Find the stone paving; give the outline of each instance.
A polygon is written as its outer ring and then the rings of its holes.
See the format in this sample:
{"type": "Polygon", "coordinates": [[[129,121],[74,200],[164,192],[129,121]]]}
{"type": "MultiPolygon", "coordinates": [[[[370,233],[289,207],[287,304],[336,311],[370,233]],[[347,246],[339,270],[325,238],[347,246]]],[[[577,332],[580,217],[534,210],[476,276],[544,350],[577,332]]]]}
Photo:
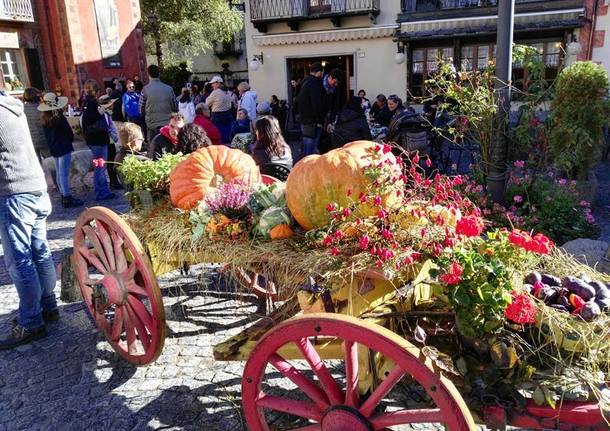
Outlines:
{"type": "MultiPolygon", "coordinates": [[[[0,431],[17,430],[142,430],[158,429],[230,431],[245,430],[240,405],[240,380],[243,366],[241,362],[214,362],[212,355],[213,346],[239,331],[265,313],[265,304],[252,295],[237,293],[224,287],[211,267],[194,267],[187,277],[176,271],[160,277],[168,328],[167,338],[161,356],[152,365],[137,368],[120,359],[96,329],[82,303],[60,304],[61,320],[48,326],[49,336],[42,340],[8,351],[0,352],[0,431]]],[[[63,209],[58,203],[58,195],[53,191],[54,211],[48,220],[48,235],[56,263],[60,262],[63,250],[71,245],[74,222],[82,209],[63,209]]],[[[0,259],[0,331],[7,331],[18,303],[16,292],[0,259]]],[[[610,173],[607,162],[603,170],[604,179],[596,216],[604,222],[610,218],[610,213],[602,200],[610,198],[610,173]]],[[[126,212],[129,208],[122,196],[103,204],[119,212],[126,212]]],[[[92,191],[81,191],[78,197],[87,198],[86,206],[96,205],[91,199],[92,191]]],[[[610,235],[607,224],[602,230],[602,237],[610,235]]],[[[408,429],[430,429],[420,425],[408,429]]],[[[59,297],[59,282],[56,289],[59,297]]]]}

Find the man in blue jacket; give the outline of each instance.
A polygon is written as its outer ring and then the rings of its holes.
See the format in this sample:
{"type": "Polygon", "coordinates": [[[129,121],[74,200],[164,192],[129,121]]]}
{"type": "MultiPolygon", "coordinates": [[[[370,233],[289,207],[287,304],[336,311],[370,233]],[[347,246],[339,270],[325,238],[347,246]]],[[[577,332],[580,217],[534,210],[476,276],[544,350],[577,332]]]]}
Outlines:
{"type": "Polygon", "coordinates": [[[56,273],[46,235],[46,218],[51,212],[51,204],[43,171],[39,163],[31,140],[22,102],[0,91],[0,238],[3,250],[5,264],[18,292],[19,300],[19,308],[16,321],[11,331],[5,334],[0,334],[0,350],[9,349],[46,336],[45,321],[57,320],[59,316],[54,289],[56,281],[56,273]]]}

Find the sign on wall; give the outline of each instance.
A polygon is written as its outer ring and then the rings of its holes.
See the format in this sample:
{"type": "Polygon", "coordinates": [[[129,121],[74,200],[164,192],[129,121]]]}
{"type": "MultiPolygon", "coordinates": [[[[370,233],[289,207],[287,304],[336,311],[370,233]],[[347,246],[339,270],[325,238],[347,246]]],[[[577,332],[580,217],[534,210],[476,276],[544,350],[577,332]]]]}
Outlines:
{"type": "Polygon", "coordinates": [[[114,68],[118,68],[122,67],[120,55],[119,17],[115,0],[94,0],[94,5],[99,39],[102,57],[102,61],[105,67],[114,68]]]}
{"type": "Polygon", "coordinates": [[[0,47],[3,48],[11,48],[18,49],[19,47],[19,43],[18,34],[15,30],[15,32],[0,32],[0,47]]]}

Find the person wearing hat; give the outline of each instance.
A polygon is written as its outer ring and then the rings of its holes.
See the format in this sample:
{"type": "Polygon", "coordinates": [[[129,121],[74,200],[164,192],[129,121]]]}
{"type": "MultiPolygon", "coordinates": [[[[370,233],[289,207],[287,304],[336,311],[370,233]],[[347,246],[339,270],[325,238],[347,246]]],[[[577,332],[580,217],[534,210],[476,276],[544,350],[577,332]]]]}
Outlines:
{"type": "Polygon", "coordinates": [[[56,178],[56,182],[61,195],[61,201],[62,207],[66,208],[82,206],[84,202],[73,197],[70,188],[70,181],[69,177],[71,161],[71,155],[74,150],[72,145],[74,137],[72,129],[63,113],[63,108],[68,104],[68,97],[59,97],[54,93],[49,92],[44,95],[42,102],[38,105],[37,110],[40,111],[40,120],[49,150],[55,161],[56,178]]]}
{"type": "MultiPolygon", "coordinates": [[[[98,103],[97,95],[99,91],[99,86],[95,80],[90,79],[86,81],[84,86],[86,95],[85,102],[81,119],[81,124],[85,140],[92,152],[92,156],[93,160],[108,160],[109,132],[109,124],[105,115],[106,109],[98,103]]],[[[105,163],[94,163],[96,167],[94,171],[94,187],[97,200],[105,200],[114,198],[115,194],[110,191],[106,174],[106,167],[105,163]]]]}
{"type": "Polygon", "coordinates": [[[219,76],[214,76],[209,83],[212,85],[213,90],[211,93],[206,99],[205,103],[209,108],[211,112],[211,119],[221,133],[221,140],[222,144],[229,145],[230,141],[230,132],[233,119],[232,110],[232,102],[230,94],[222,89],[223,79],[219,76]]]}
{"type": "Polygon", "coordinates": [[[302,138],[302,157],[318,152],[318,146],[326,113],[324,107],[324,96],[325,92],[322,81],[323,71],[322,63],[316,62],[310,65],[310,75],[303,79],[297,102],[301,124],[302,138]]]}
{"type": "MultiPolygon", "coordinates": [[[[46,220],[52,209],[44,173],[37,159],[35,151],[28,129],[27,119],[21,101],[0,91],[0,240],[2,244],[5,265],[19,296],[19,306],[15,323],[5,332],[0,334],[0,350],[10,349],[46,336],[47,332],[45,322],[58,320],[59,316],[56,297],[54,291],[57,277],[53,260],[47,239],[46,220]]],[[[55,100],[55,106],[60,106],[62,102],[55,100]]]]}
{"type": "MultiPolygon", "coordinates": [[[[116,157],[116,144],[119,140],[116,126],[112,117],[118,98],[114,98],[104,95],[98,98],[99,105],[105,110],[104,114],[108,127],[108,133],[110,138],[108,142],[108,156],[106,160],[107,162],[113,162],[116,157]]],[[[107,166],[111,189],[123,189],[122,183],[120,181],[117,172],[116,165],[113,163],[107,164],[107,166]]]]}

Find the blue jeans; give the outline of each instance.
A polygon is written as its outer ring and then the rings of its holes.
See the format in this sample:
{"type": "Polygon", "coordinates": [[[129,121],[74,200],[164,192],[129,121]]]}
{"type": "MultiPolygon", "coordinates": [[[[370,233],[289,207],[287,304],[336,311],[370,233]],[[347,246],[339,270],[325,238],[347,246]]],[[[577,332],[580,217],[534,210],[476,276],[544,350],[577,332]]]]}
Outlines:
{"type": "MultiPolygon", "coordinates": [[[[320,126],[316,126],[315,137],[308,137],[304,136],[302,137],[303,143],[301,158],[312,154],[316,154],[318,151],[318,146],[321,135],[322,129],[320,126]]],[[[301,131],[304,132],[304,127],[305,126],[301,125],[301,131]]]]}
{"type": "Polygon", "coordinates": [[[4,253],[4,260],[10,276],[16,287],[19,298],[19,304],[18,323],[28,329],[36,328],[43,325],[42,310],[49,311],[57,308],[57,303],[54,291],[57,277],[50,249],[46,237],[46,218],[51,212],[51,203],[47,192],[40,192],[39,196],[32,193],[23,193],[0,197],[0,237],[4,253]]]}
{"type": "Polygon", "coordinates": [[[58,187],[62,196],[66,197],[71,196],[69,176],[71,159],[71,152],[63,156],[55,157],[56,175],[56,179],[58,187]]]}
{"type": "MultiPolygon", "coordinates": [[[[109,189],[108,181],[106,173],[106,169],[105,165],[102,167],[96,167],[94,171],[94,186],[96,197],[96,199],[102,199],[106,197],[111,193],[109,189]]],[[[100,158],[106,161],[108,154],[108,146],[96,146],[92,145],[88,147],[91,149],[93,155],[93,159],[98,159],[100,158]]]]}

